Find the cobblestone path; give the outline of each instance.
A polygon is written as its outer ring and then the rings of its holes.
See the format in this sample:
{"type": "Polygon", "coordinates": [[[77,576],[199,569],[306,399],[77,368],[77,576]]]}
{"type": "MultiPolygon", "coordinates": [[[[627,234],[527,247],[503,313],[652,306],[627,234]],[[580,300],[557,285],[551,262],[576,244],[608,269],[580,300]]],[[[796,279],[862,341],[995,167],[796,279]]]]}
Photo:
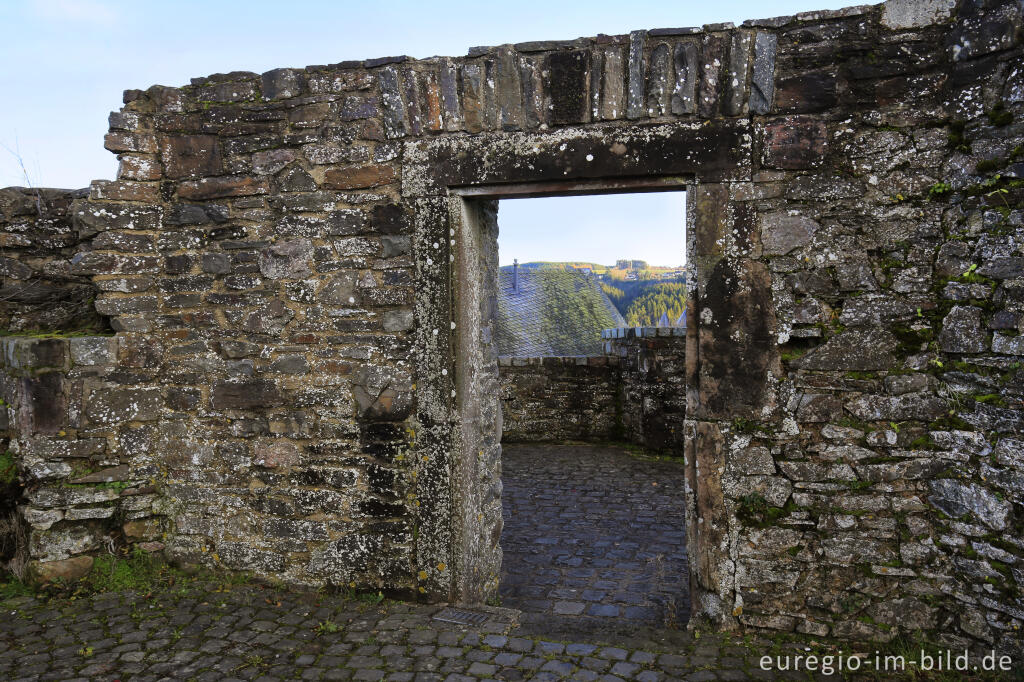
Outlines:
{"type": "Polygon", "coordinates": [[[594,446],[504,445],[502,458],[504,493],[503,565],[501,588],[502,605],[521,610],[524,626],[539,625],[546,631],[557,630],[568,635],[598,631],[631,631],[639,627],[670,628],[685,627],[688,611],[688,569],[685,542],[684,471],[681,463],[640,459],[619,448],[594,446]]]}
{"type": "Polygon", "coordinates": [[[616,641],[612,643],[556,641],[552,638],[524,636],[512,623],[491,621],[472,627],[444,623],[431,619],[440,607],[385,601],[379,604],[316,593],[293,593],[255,586],[222,587],[208,583],[143,596],[129,592],[97,595],[76,600],[20,597],[0,602],[0,680],[198,680],[375,680],[416,681],[493,679],[510,680],[693,680],[773,678],[758,668],[759,657],[771,643],[759,644],[708,634],[696,640],[685,632],[665,632],[660,639],[616,641]]]}

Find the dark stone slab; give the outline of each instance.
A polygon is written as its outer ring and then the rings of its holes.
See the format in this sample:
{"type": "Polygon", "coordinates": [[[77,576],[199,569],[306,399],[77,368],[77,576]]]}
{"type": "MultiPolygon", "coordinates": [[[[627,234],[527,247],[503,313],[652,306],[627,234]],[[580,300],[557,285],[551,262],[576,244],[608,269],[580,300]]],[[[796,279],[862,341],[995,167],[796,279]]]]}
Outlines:
{"type": "Polygon", "coordinates": [[[659,117],[667,115],[670,110],[670,100],[673,65],[669,45],[665,43],[659,43],[652,50],[648,72],[646,92],[646,100],[647,114],[652,117],[659,117]]]}
{"type": "Polygon", "coordinates": [[[671,96],[671,112],[676,115],[693,114],[696,110],[696,88],[699,77],[699,56],[698,47],[695,43],[687,41],[676,44],[673,51],[673,58],[675,73],[675,81],[671,96]]]}
{"type": "Polygon", "coordinates": [[[697,106],[697,111],[700,116],[706,118],[712,118],[718,113],[721,88],[721,71],[726,61],[726,54],[729,41],[727,36],[723,34],[707,35],[704,38],[701,73],[697,106]]]}
{"type": "Polygon", "coordinates": [[[579,50],[570,52],[555,52],[549,55],[547,65],[548,75],[546,86],[552,102],[551,121],[553,125],[561,125],[585,122],[588,118],[587,84],[589,54],[585,51],[579,50]]]}
{"type": "Polygon", "coordinates": [[[390,138],[396,138],[404,136],[407,130],[405,106],[402,97],[398,68],[390,64],[379,72],[378,78],[381,94],[381,102],[384,114],[383,121],[385,135],[390,138]]]}
{"type": "Polygon", "coordinates": [[[646,36],[646,31],[634,31],[630,33],[628,65],[628,85],[626,115],[628,119],[636,119],[644,116],[645,112],[644,101],[644,72],[643,53],[646,36]]]}
{"type": "Polygon", "coordinates": [[[749,124],[741,120],[712,122],[705,125],[679,124],[648,127],[642,130],[588,131],[573,139],[565,141],[526,136],[514,141],[497,137],[472,140],[449,139],[430,144],[424,153],[422,166],[414,171],[407,165],[404,173],[425,174],[415,185],[417,192],[440,192],[447,186],[600,178],[605,179],[683,174],[693,174],[705,178],[729,177],[743,168],[749,158],[749,124]]]}
{"type": "Polygon", "coordinates": [[[747,83],[750,60],[751,47],[755,39],[751,32],[739,31],[733,34],[730,49],[729,66],[729,81],[727,85],[724,106],[726,115],[736,116],[745,113],[747,97],[747,83]]]}
{"type": "MultiPolygon", "coordinates": [[[[373,68],[387,65],[403,63],[412,59],[412,58],[406,55],[402,55],[398,56],[390,56],[368,59],[361,62],[361,65],[366,68],[373,68]]],[[[354,63],[359,64],[359,62],[354,63]]]]}
{"type": "Polygon", "coordinates": [[[276,407],[282,404],[282,397],[274,381],[262,379],[252,379],[250,380],[221,380],[214,382],[211,393],[211,406],[216,410],[233,409],[254,409],[276,407]]]}
{"type": "Polygon", "coordinates": [[[792,116],[774,120],[764,125],[763,131],[762,160],[766,167],[791,170],[812,168],[823,164],[828,143],[826,126],[823,122],[800,116],[792,116]]]}
{"type": "Polygon", "coordinates": [[[648,35],[652,37],[662,37],[679,36],[699,34],[703,30],[699,27],[682,27],[678,28],[660,28],[649,30],[648,35]]]}
{"type": "Polygon", "coordinates": [[[754,50],[754,60],[751,81],[751,87],[749,105],[750,112],[756,114],[766,114],[771,110],[774,93],[774,78],[775,60],[777,48],[777,37],[774,33],[758,32],[755,37],[754,50]]]}
{"type": "Polygon", "coordinates": [[[838,100],[837,87],[837,79],[834,74],[822,72],[803,75],[785,79],[779,81],[775,95],[775,105],[777,110],[782,113],[807,113],[827,110],[835,106],[838,100]]]}

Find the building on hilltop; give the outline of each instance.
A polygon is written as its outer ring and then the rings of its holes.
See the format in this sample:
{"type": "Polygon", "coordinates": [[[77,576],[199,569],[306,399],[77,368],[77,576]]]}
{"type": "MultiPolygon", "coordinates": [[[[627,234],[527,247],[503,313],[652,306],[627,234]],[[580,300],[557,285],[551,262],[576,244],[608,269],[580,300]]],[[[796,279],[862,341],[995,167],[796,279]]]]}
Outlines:
{"type": "Polygon", "coordinates": [[[499,356],[530,357],[600,355],[602,351],[601,331],[608,328],[625,326],[625,321],[612,302],[603,292],[595,279],[575,270],[541,270],[506,266],[499,270],[498,307],[495,340],[499,356]]]}

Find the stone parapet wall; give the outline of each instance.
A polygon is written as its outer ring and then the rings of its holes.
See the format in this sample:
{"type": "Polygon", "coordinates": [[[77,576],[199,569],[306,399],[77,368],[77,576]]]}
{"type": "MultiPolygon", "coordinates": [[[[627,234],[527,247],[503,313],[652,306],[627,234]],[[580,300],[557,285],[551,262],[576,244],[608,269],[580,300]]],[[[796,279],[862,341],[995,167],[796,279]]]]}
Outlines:
{"type": "Polygon", "coordinates": [[[620,441],[624,438],[622,392],[622,375],[618,357],[586,356],[529,358],[499,357],[499,372],[503,418],[502,425],[502,442],[620,441]]]}
{"type": "Polygon", "coordinates": [[[90,330],[101,333],[109,328],[107,321],[93,306],[98,291],[89,277],[75,271],[73,260],[77,254],[90,248],[90,240],[95,234],[73,220],[75,202],[85,198],[87,190],[72,190],[21,188],[0,189],[0,324],[9,332],[90,330]]]}
{"type": "Polygon", "coordinates": [[[625,440],[641,445],[650,450],[681,457],[683,453],[686,411],[686,329],[677,327],[639,327],[604,330],[602,334],[606,354],[619,360],[621,376],[621,406],[622,424],[625,440]]]}
{"type": "Polygon", "coordinates": [[[589,357],[498,358],[503,416],[502,441],[625,441],[653,450],[682,457],[686,400],[685,391],[685,328],[611,328],[602,332],[606,355],[589,357]]]}
{"type": "Polygon", "coordinates": [[[0,340],[0,419],[5,447],[16,468],[19,498],[5,501],[16,505],[26,530],[28,568],[36,579],[75,578],[87,572],[93,563],[90,555],[133,544],[151,552],[161,550],[165,527],[161,521],[154,482],[162,465],[152,450],[151,430],[165,403],[160,389],[134,387],[130,377],[134,370],[131,354],[121,347],[116,336],[83,336],[66,338],[8,337],[0,340]]]}

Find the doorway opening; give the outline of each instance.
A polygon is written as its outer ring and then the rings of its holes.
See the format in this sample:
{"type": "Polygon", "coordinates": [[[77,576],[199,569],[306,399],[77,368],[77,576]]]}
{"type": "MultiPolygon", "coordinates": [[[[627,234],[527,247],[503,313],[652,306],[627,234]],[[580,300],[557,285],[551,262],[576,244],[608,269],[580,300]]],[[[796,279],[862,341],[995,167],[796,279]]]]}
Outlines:
{"type": "Polygon", "coordinates": [[[493,295],[492,319],[483,340],[497,360],[501,426],[502,562],[498,594],[503,604],[523,611],[523,622],[579,633],[685,626],[689,613],[689,568],[687,559],[683,453],[685,407],[686,195],[679,183],[658,184],[654,187],[557,187],[552,198],[537,187],[509,188],[516,193],[476,205],[494,231],[484,230],[483,242],[496,238],[497,256],[482,272],[493,295]]]}

